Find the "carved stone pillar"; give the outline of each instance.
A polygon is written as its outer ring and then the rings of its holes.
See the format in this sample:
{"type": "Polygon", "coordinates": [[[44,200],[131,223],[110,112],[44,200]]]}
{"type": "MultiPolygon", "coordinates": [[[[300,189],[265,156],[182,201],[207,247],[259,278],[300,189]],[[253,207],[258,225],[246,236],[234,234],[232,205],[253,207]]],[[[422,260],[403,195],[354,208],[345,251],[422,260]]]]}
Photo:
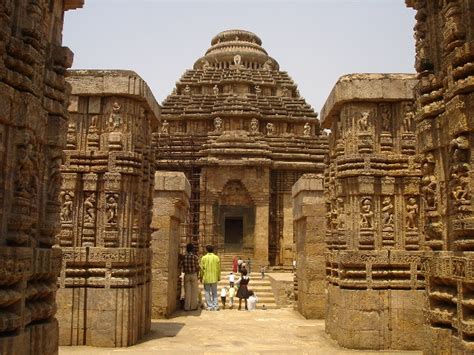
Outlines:
{"type": "Polygon", "coordinates": [[[60,42],[65,10],[81,7],[83,0],[73,4],[68,0],[46,1],[1,1],[0,6],[0,217],[0,354],[58,354],[58,323],[56,317],[56,283],[60,268],[60,250],[52,248],[57,231],[60,207],[58,202],[61,180],[60,168],[63,157],[62,150],[66,144],[67,108],[70,86],[65,82],[64,72],[72,65],[73,53],[60,42]]]}
{"type": "Polygon", "coordinates": [[[66,160],[61,169],[63,180],[61,196],[61,231],[59,235],[59,245],[64,252],[58,297],[58,317],[60,321],[60,344],[65,345],[85,345],[114,347],[129,346],[137,342],[150,328],[151,316],[151,252],[150,248],[152,195],[154,181],[153,152],[151,148],[152,131],[158,127],[159,107],[144,81],[135,72],[121,71],[72,71],[68,78],[73,94],[69,110],[71,114],[70,129],[67,138],[66,160]]]}
{"type": "Polygon", "coordinates": [[[170,316],[176,309],[181,295],[181,289],[179,280],[181,272],[179,268],[180,238],[189,205],[191,187],[183,172],[156,172],[153,199],[153,214],[151,227],[155,230],[152,235],[152,243],[151,247],[153,251],[152,274],[152,319],[161,318],[170,316]]]}
{"type": "Polygon", "coordinates": [[[304,174],[296,183],[293,187],[292,195],[293,199],[293,215],[296,244],[297,265],[296,276],[298,284],[298,311],[307,318],[314,319],[324,319],[326,312],[326,292],[325,259],[326,245],[325,241],[326,223],[325,219],[326,209],[324,198],[323,182],[324,178],[322,175],[308,174],[304,174]]]}
{"type": "Polygon", "coordinates": [[[328,283],[328,297],[326,331],[342,346],[350,348],[373,349],[420,349],[423,343],[422,325],[423,321],[422,307],[424,280],[421,276],[421,269],[423,234],[423,213],[420,207],[422,200],[419,187],[420,166],[415,159],[415,139],[412,107],[413,95],[412,90],[416,83],[415,75],[393,74],[355,74],[342,77],[337,83],[322,111],[322,123],[325,128],[331,128],[329,162],[325,184],[327,212],[327,241],[328,249],[326,267],[328,283]]]}

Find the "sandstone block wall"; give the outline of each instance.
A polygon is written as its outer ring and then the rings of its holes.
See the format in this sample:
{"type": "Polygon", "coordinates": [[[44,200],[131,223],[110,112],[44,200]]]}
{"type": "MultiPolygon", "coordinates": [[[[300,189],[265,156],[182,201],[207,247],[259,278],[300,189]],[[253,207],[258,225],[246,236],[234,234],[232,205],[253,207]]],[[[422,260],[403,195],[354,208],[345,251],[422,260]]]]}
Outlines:
{"type": "Polygon", "coordinates": [[[293,204],[293,215],[296,244],[296,253],[297,267],[296,276],[298,284],[298,298],[297,303],[298,311],[307,318],[322,319],[325,317],[326,309],[326,292],[327,284],[325,272],[325,258],[326,246],[325,242],[326,232],[326,223],[325,218],[326,214],[324,196],[323,184],[324,178],[322,175],[310,174],[305,174],[297,181],[292,190],[293,204]]]}
{"type": "Polygon", "coordinates": [[[58,238],[63,254],[58,294],[58,318],[60,322],[60,345],[85,345],[115,347],[128,346],[137,342],[150,329],[151,313],[151,231],[150,227],[154,176],[154,156],[151,146],[152,132],[158,126],[159,107],[145,83],[136,73],[127,71],[100,71],[70,71],[68,79],[72,86],[72,96],[69,109],[71,115],[66,138],[65,163],[60,167],[63,182],[60,195],[61,221],[61,231],[58,238]]]}
{"type": "Polygon", "coordinates": [[[177,308],[181,289],[179,281],[180,273],[179,262],[180,246],[183,224],[186,220],[191,190],[190,185],[183,172],[161,172],[155,172],[155,180],[153,198],[153,212],[151,228],[155,230],[152,234],[152,242],[151,247],[153,251],[152,272],[152,319],[161,318],[170,316],[177,308]]]}
{"type": "Polygon", "coordinates": [[[62,38],[63,17],[66,10],[82,7],[83,1],[53,0],[48,2],[14,1],[0,1],[0,220],[0,353],[5,355],[16,354],[56,354],[58,346],[58,323],[56,319],[56,283],[61,263],[59,249],[52,249],[57,232],[60,206],[58,202],[61,178],[59,168],[62,161],[68,115],[66,110],[70,88],[64,77],[65,70],[72,65],[73,54],[69,49],[61,46],[62,38]]]}
{"type": "Polygon", "coordinates": [[[329,285],[326,331],[343,346],[364,349],[420,349],[424,343],[422,305],[421,301],[424,287],[424,279],[421,269],[423,255],[421,251],[424,241],[422,199],[420,195],[420,165],[415,158],[416,149],[413,104],[413,89],[416,83],[415,76],[406,74],[356,74],[342,77],[335,86],[322,111],[322,125],[331,129],[330,142],[329,165],[326,173],[325,192],[327,211],[326,240],[329,251],[326,255],[326,272],[329,285]],[[391,302],[395,296],[400,298],[400,303],[391,302]]]}
{"type": "Polygon", "coordinates": [[[474,251],[473,176],[472,172],[474,139],[474,74],[472,70],[474,54],[474,4],[471,0],[437,1],[408,0],[406,4],[416,10],[416,24],[415,28],[416,48],[415,68],[418,72],[419,82],[415,89],[416,95],[416,121],[420,158],[422,162],[422,190],[426,245],[431,251],[423,264],[427,287],[427,298],[425,304],[427,339],[424,350],[426,354],[465,354],[474,352],[474,276],[473,271],[474,251]]]}

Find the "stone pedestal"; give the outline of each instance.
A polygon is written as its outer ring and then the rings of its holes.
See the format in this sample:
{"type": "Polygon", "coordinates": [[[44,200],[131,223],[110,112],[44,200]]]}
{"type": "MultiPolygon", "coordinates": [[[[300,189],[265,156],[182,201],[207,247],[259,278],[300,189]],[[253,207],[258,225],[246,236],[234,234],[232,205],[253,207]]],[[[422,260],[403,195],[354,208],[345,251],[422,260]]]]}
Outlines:
{"type": "Polygon", "coordinates": [[[155,230],[152,235],[152,243],[151,247],[153,251],[152,274],[152,319],[161,318],[170,316],[177,308],[177,303],[180,298],[180,288],[179,278],[181,272],[179,268],[180,238],[188,210],[191,187],[184,174],[180,172],[160,172],[155,172],[155,181],[153,197],[153,214],[151,227],[155,230]]]}
{"type": "Polygon", "coordinates": [[[129,346],[135,344],[151,327],[151,231],[150,226],[154,178],[153,153],[151,146],[152,133],[158,126],[159,107],[146,84],[136,73],[128,71],[93,71],[84,70],[71,72],[68,78],[73,94],[69,108],[71,116],[68,130],[65,154],[66,160],[62,167],[61,216],[61,231],[59,235],[59,245],[64,253],[58,293],[58,313],[61,345],[83,345],[113,347],[129,346]]]}
{"type": "Polygon", "coordinates": [[[56,285],[61,263],[60,250],[52,248],[58,229],[59,206],[58,201],[61,181],[60,168],[65,140],[68,115],[66,110],[69,97],[69,87],[65,80],[65,71],[72,65],[73,53],[60,42],[65,11],[81,7],[84,1],[62,0],[45,1],[1,1],[0,8],[0,204],[0,355],[35,354],[49,355],[58,353],[58,323],[56,319],[56,285]]]}
{"type": "Polygon", "coordinates": [[[326,311],[326,295],[325,254],[326,250],[325,237],[326,229],[324,193],[323,188],[323,176],[312,174],[306,174],[296,182],[293,188],[293,215],[296,243],[297,267],[296,276],[298,284],[298,311],[307,318],[312,319],[324,319],[326,311]]]}

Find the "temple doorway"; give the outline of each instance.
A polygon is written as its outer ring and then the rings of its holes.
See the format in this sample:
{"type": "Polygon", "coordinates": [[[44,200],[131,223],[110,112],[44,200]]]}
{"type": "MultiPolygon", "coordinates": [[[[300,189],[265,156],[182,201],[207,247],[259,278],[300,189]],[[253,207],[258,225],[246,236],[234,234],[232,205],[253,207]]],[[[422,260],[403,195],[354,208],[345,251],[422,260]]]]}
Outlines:
{"type": "Polygon", "coordinates": [[[243,239],[243,217],[229,217],[225,219],[225,234],[224,238],[225,242],[225,251],[234,251],[238,252],[242,249],[243,239]]]}

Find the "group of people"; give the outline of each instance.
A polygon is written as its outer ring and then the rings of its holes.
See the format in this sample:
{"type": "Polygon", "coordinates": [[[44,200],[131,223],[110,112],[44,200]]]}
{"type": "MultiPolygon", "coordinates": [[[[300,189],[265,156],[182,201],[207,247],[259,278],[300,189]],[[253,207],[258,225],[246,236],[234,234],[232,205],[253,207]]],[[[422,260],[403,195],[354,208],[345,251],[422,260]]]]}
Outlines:
{"type": "MultiPolygon", "coordinates": [[[[195,252],[193,244],[188,244],[186,248],[186,254],[181,257],[180,262],[181,271],[184,273],[184,311],[190,311],[197,310],[199,306],[199,297],[198,280],[203,283],[205,296],[205,308],[210,311],[214,311],[219,310],[217,285],[220,280],[221,272],[220,258],[214,252],[214,248],[210,245],[206,246],[206,254],[200,260],[195,252]]],[[[248,289],[250,269],[251,265],[250,258],[245,262],[239,257],[234,257],[233,264],[233,269],[229,276],[229,286],[224,286],[221,290],[220,294],[222,307],[226,309],[227,296],[229,299],[230,308],[234,308],[234,300],[236,296],[239,300],[238,310],[241,310],[242,304],[242,300],[244,300],[246,310],[255,310],[258,299],[254,291],[248,289]],[[240,277],[236,282],[235,277],[238,270],[240,277]]],[[[263,279],[265,270],[264,267],[261,271],[263,279]]]]}

